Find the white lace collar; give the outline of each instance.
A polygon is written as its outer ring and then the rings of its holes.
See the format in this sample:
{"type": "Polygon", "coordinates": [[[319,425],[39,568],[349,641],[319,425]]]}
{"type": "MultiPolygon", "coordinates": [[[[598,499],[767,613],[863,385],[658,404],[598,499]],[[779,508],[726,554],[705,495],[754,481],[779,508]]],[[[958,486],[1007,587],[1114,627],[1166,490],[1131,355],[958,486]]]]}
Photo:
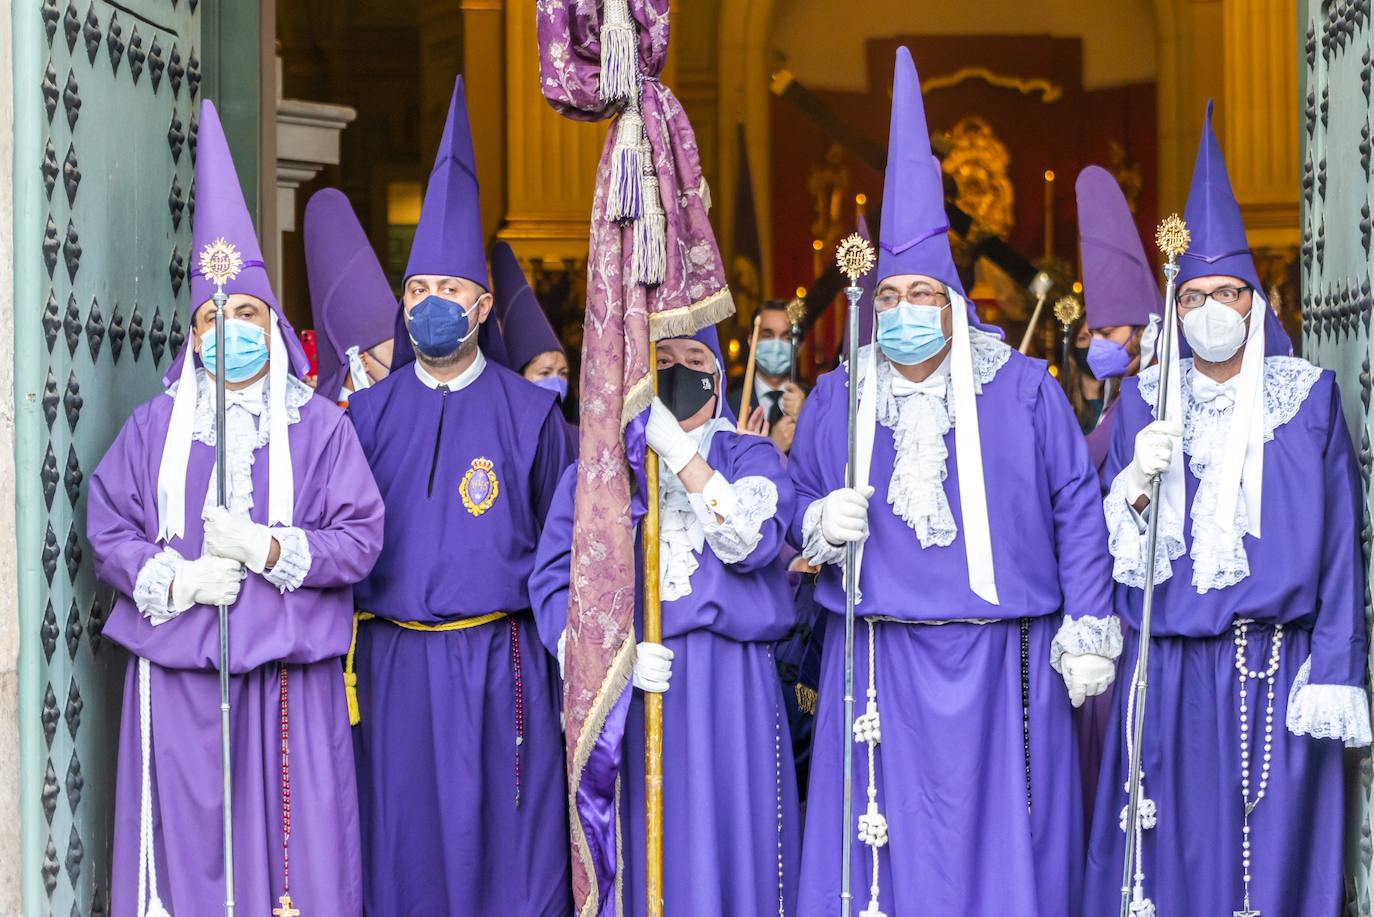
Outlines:
{"type": "MultiPolygon", "coordinates": [[[[887,359],[877,361],[877,421],[894,433],[896,455],[886,497],[896,514],[916,533],[922,547],[951,545],[958,531],[943,484],[947,477],[948,451],[944,439],[956,421],[950,390],[950,356],[922,383],[909,383],[887,359]]],[[[1012,349],[994,335],[969,329],[975,393],[980,393],[1008,360],[1012,349]]],[[[868,361],[861,357],[859,367],[866,367],[868,361]]]]}
{"type": "MultiPolygon", "coordinates": [[[[196,368],[197,396],[192,434],[194,440],[210,446],[215,446],[215,384],[204,368],[196,368]]],[[[300,419],[300,409],[314,394],[314,390],[293,375],[287,374],[286,406],[288,424],[298,423],[300,419]]],[[[270,440],[270,405],[268,377],[264,379],[245,392],[260,386],[263,408],[259,419],[257,448],[265,444],[270,440]]],[[[174,399],[180,384],[180,379],[167,389],[166,394],[174,399]]]]}
{"type": "MultiPolygon", "coordinates": [[[[1234,407],[1228,398],[1200,401],[1194,390],[1194,367],[1191,358],[1180,361],[1183,428],[1182,449],[1188,457],[1188,469],[1199,483],[1189,512],[1192,538],[1189,554],[1193,562],[1192,583],[1200,594],[1243,581],[1251,573],[1243,541],[1250,522],[1245,499],[1237,501],[1235,523],[1229,530],[1217,524],[1222,447],[1229,436],[1234,407]]],[[[1263,381],[1263,442],[1274,440],[1275,430],[1293,419],[1306,401],[1322,370],[1303,359],[1276,355],[1265,359],[1263,381]]],[[[1183,555],[1183,519],[1168,511],[1160,517],[1161,552],[1169,561],[1183,555]]],[[[1140,374],[1139,395],[1153,409],[1159,385],[1158,366],[1152,366],[1140,374]]],[[[1168,569],[1161,569],[1160,580],[1167,579],[1168,569]]]]}

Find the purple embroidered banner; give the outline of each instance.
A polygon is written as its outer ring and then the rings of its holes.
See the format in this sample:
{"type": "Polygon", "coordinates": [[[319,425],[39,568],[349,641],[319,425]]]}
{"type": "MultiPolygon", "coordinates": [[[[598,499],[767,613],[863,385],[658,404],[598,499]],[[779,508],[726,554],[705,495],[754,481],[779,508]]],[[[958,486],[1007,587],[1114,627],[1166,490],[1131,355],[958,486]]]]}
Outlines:
{"type": "MultiPolygon", "coordinates": [[[[646,161],[651,164],[664,214],[662,282],[649,287],[634,281],[635,225],[608,219],[618,131],[612,125],[598,168],[590,231],[581,385],[581,439],[575,508],[564,695],[570,804],[574,896],[580,917],[613,914],[616,844],[615,784],[620,762],[633,663],[636,568],[631,503],[635,467],[642,471],[644,436],[631,434],[639,448],[626,449],[627,425],[639,424],[652,396],[648,341],[690,333],[734,313],[719,253],[708,219],[709,196],[702,177],[694,133],[678,100],[658,79],[667,53],[669,0],[629,0],[640,91],[638,108],[647,140],[646,161]]],[[[609,104],[600,99],[603,5],[593,0],[536,0],[542,93],[558,112],[579,121],[620,117],[623,103],[609,104]]]]}

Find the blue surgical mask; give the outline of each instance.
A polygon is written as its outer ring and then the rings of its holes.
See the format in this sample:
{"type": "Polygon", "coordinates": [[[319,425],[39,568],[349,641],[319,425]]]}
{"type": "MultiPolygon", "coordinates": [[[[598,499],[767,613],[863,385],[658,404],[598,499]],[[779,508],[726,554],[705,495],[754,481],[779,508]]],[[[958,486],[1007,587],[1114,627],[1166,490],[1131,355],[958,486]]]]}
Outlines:
{"type": "Polygon", "coordinates": [[[1124,376],[1131,361],[1131,357],[1123,345],[1104,338],[1094,337],[1089,344],[1086,360],[1089,369],[1096,379],[1102,380],[1124,376]]]}
{"type": "Polygon", "coordinates": [[[539,387],[556,393],[559,397],[560,401],[566,401],[569,389],[569,380],[558,376],[549,376],[533,380],[533,384],[539,387]]]}
{"type": "Polygon", "coordinates": [[[920,306],[907,302],[902,302],[895,308],[878,313],[878,325],[877,340],[882,351],[892,362],[902,365],[916,365],[932,357],[942,349],[948,340],[941,326],[941,312],[949,306],[920,306]]]}
{"type": "Polygon", "coordinates": [[[758,342],[756,350],[756,364],[766,374],[772,376],[782,376],[790,369],[792,361],[792,351],[790,343],[781,339],[771,339],[758,342]]]}
{"type": "Polygon", "coordinates": [[[460,304],[438,296],[430,295],[408,311],[408,332],[416,349],[421,355],[432,358],[440,358],[450,355],[466,342],[481,327],[469,320],[469,311],[460,304]]]}
{"type": "MultiPolygon", "coordinates": [[[[266,332],[258,325],[239,319],[227,319],[224,324],[225,347],[225,382],[236,383],[247,381],[261,371],[268,361],[269,352],[266,332]]],[[[217,349],[217,338],[212,328],[202,339],[201,359],[207,370],[213,375],[216,369],[217,349]]]]}

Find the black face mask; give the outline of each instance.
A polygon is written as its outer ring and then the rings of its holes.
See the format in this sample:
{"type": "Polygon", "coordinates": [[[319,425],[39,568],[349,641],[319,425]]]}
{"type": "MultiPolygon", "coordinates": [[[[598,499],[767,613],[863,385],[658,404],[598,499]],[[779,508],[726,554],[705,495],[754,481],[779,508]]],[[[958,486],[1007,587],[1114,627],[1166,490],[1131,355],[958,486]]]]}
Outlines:
{"type": "Polygon", "coordinates": [[[694,370],[682,364],[673,364],[658,370],[658,396],[679,422],[684,421],[696,414],[714,395],[714,374],[694,370]]]}
{"type": "Polygon", "coordinates": [[[1088,365],[1087,359],[1089,350],[1089,347],[1083,347],[1073,346],[1071,349],[1072,356],[1075,362],[1081,371],[1091,376],[1092,372],[1088,365]]]}

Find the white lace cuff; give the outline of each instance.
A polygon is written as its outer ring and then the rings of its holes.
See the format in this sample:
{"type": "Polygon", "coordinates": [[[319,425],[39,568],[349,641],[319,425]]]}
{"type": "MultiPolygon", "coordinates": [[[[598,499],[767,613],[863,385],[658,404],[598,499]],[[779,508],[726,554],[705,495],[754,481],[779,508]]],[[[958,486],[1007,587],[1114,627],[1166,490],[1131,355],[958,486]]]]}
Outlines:
{"type": "Polygon", "coordinates": [[[269,530],[279,545],[279,555],[276,564],[262,574],[267,581],[284,593],[298,589],[302,584],[312,565],[312,558],[307,537],[301,529],[293,527],[274,527],[269,530]]]}
{"type": "Polygon", "coordinates": [[[812,502],[804,514],[802,554],[808,562],[815,566],[822,566],[828,564],[840,564],[845,560],[846,549],[844,545],[834,545],[825,539],[821,531],[821,518],[824,502],[824,497],[812,502]]]}
{"type": "Polygon", "coordinates": [[[170,548],[165,548],[145,563],[137,576],[133,597],[136,607],[155,626],[170,620],[179,613],[170,600],[170,589],[183,558],[178,552],[170,548]]]}
{"type": "Polygon", "coordinates": [[[1076,655],[1091,654],[1114,660],[1120,656],[1123,646],[1123,639],[1119,620],[1114,614],[1101,617],[1086,615],[1076,619],[1067,614],[1051,645],[1050,658],[1052,669],[1062,674],[1061,659],[1065,654],[1076,655]]]}
{"type": "Polygon", "coordinates": [[[690,494],[689,498],[703,529],[706,541],[718,559],[725,564],[739,563],[749,557],[762,540],[761,527],[777,513],[777,489],[775,484],[765,476],[746,476],[730,485],[719,472],[715,472],[700,495],[690,494]]]}
{"type": "MultiPolygon", "coordinates": [[[[1113,578],[1122,584],[1143,589],[1146,567],[1145,555],[1148,539],[1148,526],[1144,524],[1147,519],[1134,510],[1126,495],[1128,470],[1123,470],[1113,481],[1103,505],[1109,537],[1109,550],[1113,558],[1113,578]]],[[[1157,584],[1167,581],[1172,574],[1172,560],[1183,555],[1182,519],[1171,519],[1166,511],[1149,506],[1146,513],[1158,511],[1166,513],[1160,518],[1155,563],[1155,580],[1157,584]]]]}
{"type": "Polygon", "coordinates": [[[1286,721],[1289,731],[1295,735],[1341,740],[1346,747],[1363,747],[1371,744],[1371,730],[1369,700],[1363,687],[1343,685],[1309,684],[1311,661],[1310,655],[1300,669],[1290,691],[1286,721]]]}

